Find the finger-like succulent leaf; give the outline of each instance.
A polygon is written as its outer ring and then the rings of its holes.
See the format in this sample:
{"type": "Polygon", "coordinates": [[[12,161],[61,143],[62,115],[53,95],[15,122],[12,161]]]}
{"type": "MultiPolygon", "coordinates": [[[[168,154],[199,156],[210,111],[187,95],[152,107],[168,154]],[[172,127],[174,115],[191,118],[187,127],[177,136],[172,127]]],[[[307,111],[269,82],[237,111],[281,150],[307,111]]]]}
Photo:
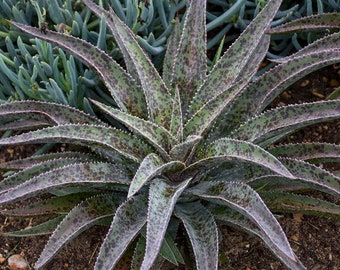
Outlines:
{"type": "Polygon", "coordinates": [[[327,160],[334,161],[332,162],[340,161],[340,145],[325,143],[299,143],[297,144],[287,144],[276,146],[268,150],[272,154],[276,156],[294,158],[300,160],[311,160],[315,159],[324,161],[327,160]]]}
{"type": "Polygon", "coordinates": [[[278,34],[294,32],[299,31],[304,31],[306,30],[310,31],[314,29],[326,29],[335,28],[340,29],[339,21],[340,21],[340,13],[325,13],[323,14],[319,14],[311,16],[305,17],[300,18],[278,26],[272,28],[266,33],[273,34],[278,34]]]}
{"type": "MultiPolygon", "coordinates": [[[[80,163],[62,167],[42,174],[32,178],[22,184],[12,188],[5,193],[0,194],[0,203],[11,202],[30,197],[39,194],[48,192],[61,187],[59,186],[72,187],[81,186],[84,191],[87,185],[91,187],[89,191],[93,190],[94,192],[96,186],[105,186],[108,190],[110,185],[114,187],[114,184],[121,184],[125,185],[129,184],[131,180],[121,168],[122,167],[109,163],[80,163]]],[[[68,192],[66,188],[64,192],[68,192]]]]}
{"type": "Polygon", "coordinates": [[[41,143],[52,142],[61,143],[69,143],[102,148],[108,150],[114,150],[129,158],[137,161],[143,159],[149,151],[147,146],[138,139],[129,134],[117,129],[109,127],[92,125],[81,125],[73,124],[75,125],[68,124],[70,125],[63,125],[52,127],[30,132],[7,138],[0,139],[0,145],[4,146],[7,145],[41,143]]]}
{"type": "Polygon", "coordinates": [[[94,269],[96,270],[109,269],[113,269],[119,259],[130,243],[136,236],[145,224],[147,220],[147,199],[142,195],[132,197],[119,206],[115,214],[110,228],[100,250],[94,269]]]}
{"type": "Polygon", "coordinates": [[[86,229],[96,224],[97,221],[106,217],[114,215],[115,211],[123,200],[123,197],[119,198],[116,194],[112,195],[101,195],[90,198],[82,202],[70,211],[67,216],[63,219],[49,239],[49,240],[35,265],[36,268],[39,268],[46,264],[52,257],[55,254],[66,244],[86,229]]]}
{"type": "Polygon", "coordinates": [[[131,61],[140,81],[141,85],[145,95],[147,107],[149,115],[149,119],[159,125],[169,129],[172,105],[172,98],[168,90],[157,71],[138,43],[133,33],[119,18],[113,11],[109,13],[101,9],[92,2],[87,0],[83,2],[94,12],[98,15],[105,14],[107,17],[107,24],[115,38],[121,50],[127,54],[131,60],[131,61]]]}
{"type": "Polygon", "coordinates": [[[277,249],[281,250],[292,263],[296,263],[298,260],[296,256],[291,248],[286,236],[280,225],[273,215],[256,192],[247,185],[239,182],[207,182],[205,183],[201,183],[190,189],[192,193],[202,198],[209,200],[215,200],[232,208],[248,218],[257,225],[259,229],[269,237],[277,249]]]}
{"type": "Polygon", "coordinates": [[[144,259],[142,264],[141,269],[150,269],[159,252],[174,208],[178,198],[184,190],[188,185],[191,179],[183,182],[176,186],[172,184],[168,183],[163,179],[158,178],[153,181],[150,185],[149,193],[148,212],[147,228],[146,243],[146,249],[144,259]]]}
{"type": "Polygon", "coordinates": [[[162,127],[158,126],[152,122],[148,121],[142,119],[125,113],[119,110],[93,100],[92,102],[97,106],[103,111],[122,123],[129,128],[136,134],[143,136],[152,145],[164,155],[167,156],[166,152],[170,147],[176,143],[176,139],[165,129],[162,127]]]}
{"type": "Polygon", "coordinates": [[[139,115],[145,115],[145,100],[142,92],[131,77],[109,56],[98,48],[83,40],[67,35],[49,30],[44,34],[40,29],[15,22],[10,22],[16,27],[25,32],[44,40],[52,42],[75,55],[84,62],[89,65],[97,71],[110,91],[112,96],[119,107],[123,110],[139,115]]]}
{"type": "MultiPolygon", "coordinates": [[[[275,15],[281,3],[281,0],[273,0],[263,8],[263,9],[249,25],[236,41],[228,49],[210,73],[205,83],[200,88],[193,100],[192,106],[196,106],[196,109],[192,108],[191,114],[195,113],[202,105],[209,101],[209,100],[234,84],[241,73],[242,69],[248,65],[248,61],[251,60],[253,55],[262,39],[265,32],[270,25],[270,21],[275,15]],[[242,62],[238,60],[242,58],[242,62]]],[[[257,69],[257,63],[253,68],[257,69]]],[[[248,74],[243,74],[245,78],[248,74]]]]}
{"type": "Polygon", "coordinates": [[[171,171],[176,172],[183,170],[185,166],[182,162],[176,161],[171,161],[165,164],[162,159],[157,155],[153,153],[145,157],[137,171],[134,176],[130,185],[129,190],[128,197],[132,196],[136,193],[147,183],[155,177],[162,174],[165,175],[171,171]]]}
{"type": "Polygon", "coordinates": [[[172,80],[176,82],[176,85],[179,89],[182,105],[183,105],[184,113],[193,97],[197,88],[202,84],[205,79],[207,70],[206,41],[206,0],[198,0],[196,1],[191,1],[187,10],[181,37],[178,47],[178,51],[174,65],[173,70],[174,71],[172,80]]]}
{"type": "Polygon", "coordinates": [[[336,217],[340,215],[340,210],[339,206],[333,203],[324,200],[302,195],[299,195],[290,193],[263,191],[265,192],[260,192],[260,195],[266,204],[270,206],[270,209],[274,212],[299,213],[316,215],[323,216],[327,215],[336,217]]]}
{"type": "MultiPolygon", "coordinates": [[[[250,120],[232,133],[232,137],[257,143],[266,142],[264,141],[273,138],[277,141],[278,140],[290,132],[309,125],[330,120],[336,119],[340,117],[340,100],[335,100],[333,101],[326,101],[286,106],[268,111],[250,120]]],[[[275,141],[271,141],[272,144],[275,141]]]]}
{"type": "Polygon", "coordinates": [[[218,265],[218,233],[216,224],[214,219],[210,212],[199,203],[191,203],[185,204],[177,205],[175,209],[175,215],[179,217],[183,223],[190,239],[193,249],[195,255],[196,263],[197,270],[212,269],[210,270],[217,269],[218,265]]]}

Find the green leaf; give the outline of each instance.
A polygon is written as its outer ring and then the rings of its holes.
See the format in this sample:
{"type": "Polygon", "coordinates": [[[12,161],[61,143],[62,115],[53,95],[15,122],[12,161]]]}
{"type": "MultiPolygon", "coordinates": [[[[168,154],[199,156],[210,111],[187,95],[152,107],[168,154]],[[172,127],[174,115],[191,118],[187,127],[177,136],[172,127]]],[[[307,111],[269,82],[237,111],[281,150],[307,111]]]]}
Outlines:
{"type": "Polygon", "coordinates": [[[340,13],[325,13],[323,14],[319,14],[311,16],[299,18],[284,24],[279,25],[270,29],[267,33],[270,34],[278,34],[289,33],[299,31],[307,31],[327,29],[340,29],[339,21],[340,21],[340,13]]]}
{"type": "Polygon", "coordinates": [[[100,103],[93,100],[91,101],[103,111],[111,116],[129,128],[136,134],[138,134],[144,137],[151,144],[156,147],[156,148],[163,156],[168,157],[167,152],[171,146],[175,144],[177,140],[165,129],[162,127],[158,126],[152,122],[144,120],[134,116],[125,113],[119,110],[101,103],[100,103]]]}
{"type": "Polygon", "coordinates": [[[273,143],[289,133],[306,126],[330,120],[338,119],[340,116],[340,100],[335,100],[333,101],[325,101],[302,104],[286,106],[268,111],[250,120],[237,129],[232,133],[232,137],[253,142],[260,144],[262,143],[266,145],[270,144],[266,140],[275,138],[276,139],[269,142],[273,143]]]}
{"type": "Polygon", "coordinates": [[[32,203],[26,206],[18,208],[5,210],[0,211],[3,215],[12,216],[18,217],[18,216],[22,217],[43,215],[54,214],[62,214],[62,215],[66,214],[74,207],[82,201],[89,197],[92,193],[77,193],[71,194],[65,196],[55,197],[48,199],[32,203]]]}
{"type": "Polygon", "coordinates": [[[112,195],[101,195],[90,198],[84,201],[71,210],[68,215],[64,218],[49,239],[49,240],[35,265],[36,268],[39,268],[46,264],[62,247],[88,228],[94,226],[98,220],[105,218],[109,216],[113,216],[116,209],[123,200],[123,197],[119,198],[116,194],[112,195]]]}
{"type": "Polygon", "coordinates": [[[145,224],[147,219],[147,199],[142,195],[132,197],[118,207],[107,235],[100,249],[94,269],[96,270],[109,269],[113,269],[124,252],[130,243],[140,231],[145,224]]]}
{"type": "Polygon", "coordinates": [[[222,138],[209,145],[205,152],[204,158],[201,159],[187,168],[183,173],[188,173],[190,172],[195,173],[221,165],[226,162],[229,162],[235,160],[241,162],[249,162],[256,165],[266,168],[276,173],[288,178],[292,178],[294,177],[280,161],[268,152],[256,145],[249,142],[241,141],[230,139],[222,138]]]}
{"type": "Polygon", "coordinates": [[[317,159],[318,161],[322,160],[323,161],[328,160],[336,162],[336,161],[340,161],[340,145],[333,144],[327,143],[300,143],[296,144],[288,144],[275,146],[269,149],[268,151],[275,156],[294,158],[300,160],[312,160],[317,159]]]}
{"type": "Polygon", "coordinates": [[[202,137],[200,136],[188,136],[186,140],[184,142],[177,145],[172,148],[170,152],[170,155],[173,159],[183,161],[190,160],[192,155],[193,155],[197,146],[202,139],[202,137]]]}
{"type": "Polygon", "coordinates": [[[146,108],[143,93],[135,83],[131,76],[124,71],[112,58],[98,48],[83,40],[68,35],[48,30],[46,34],[41,32],[39,28],[32,27],[15,22],[11,22],[14,26],[27,33],[44,40],[52,42],[75,55],[79,59],[93,68],[97,71],[110,91],[112,96],[117,104],[121,109],[137,115],[145,115],[146,108]]]}
{"type": "Polygon", "coordinates": [[[175,215],[179,217],[183,223],[188,234],[190,239],[191,243],[195,256],[196,262],[196,266],[198,270],[203,270],[210,269],[208,270],[218,269],[218,233],[217,226],[213,217],[209,211],[205,207],[198,203],[191,203],[187,204],[181,204],[176,206],[175,211],[175,215]]]}
{"type": "Polygon", "coordinates": [[[273,238],[269,237],[266,233],[259,228],[249,219],[245,216],[230,208],[222,205],[218,205],[214,204],[211,208],[215,218],[220,221],[226,222],[229,225],[236,228],[237,230],[241,229],[252,235],[256,235],[257,236],[264,241],[264,242],[275,255],[289,268],[294,269],[304,270],[306,269],[299,260],[294,261],[290,259],[290,257],[284,252],[273,242],[273,238]]]}
{"type": "MultiPolygon", "coordinates": [[[[268,2],[264,8],[248,26],[234,43],[233,43],[214,67],[206,81],[200,88],[195,96],[192,104],[191,113],[192,116],[201,106],[233,85],[244,69],[260,47],[257,46],[263,42],[263,37],[278,9],[281,3],[281,0],[273,0],[268,2]]],[[[257,69],[257,65],[251,68],[257,69]]],[[[245,78],[248,74],[244,74],[245,78]]]]}
{"type": "Polygon", "coordinates": [[[171,217],[177,200],[181,194],[188,185],[191,179],[185,181],[176,186],[172,184],[167,183],[164,179],[158,178],[153,181],[150,185],[149,193],[148,212],[147,228],[146,243],[146,249],[144,259],[142,264],[141,269],[149,269],[158,255],[171,217]]]}
{"type": "Polygon", "coordinates": [[[240,213],[250,219],[273,243],[277,249],[285,255],[286,259],[291,261],[294,264],[299,261],[291,248],[286,236],[280,225],[273,215],[256,192],[246,184],[239,182],[224,182],[209,182],[201,183],[188,190],[193,194],[207,200],[212,200],[220,204],[225,205],[240,213]]]}
{"type": "Polygon", "coordinates": [[[300,195],[289,193],[264,191],[259,193],[264,201],[272,211],[276,212],[293,213],[300,213],[309,215],[330,216],[340,218],[340,206],[330,202],[324,200],[302,195],[300,195]]]}
{"type": "Polygon", "coordinates": [[[184,169],[185,165],[181,162],[177,161],[171,161],[165,164],[160,157],[155,154],[151,153],[143,160],[133,178],[129,188],[128,198],[132,196],[136,193],[147,183],[155,177],[159,175],[166,175],[172,172],[179,172],[184,169]]]}
{"type": "Polygon", "coordinates": [[[39,130],[22,134],[7,138],[0,139],[0,146],[20,144],[47,143],[55,142],[56,143],[68,143],[89,146],[97,148],[101,148],[107,150],[113,150],[130,159],[138,161],[144,158],[150,150],[145,144],[135,137],[118,129],[103,126],[91,125],[87,125],[69,124],[46,128],[39,130]]]}
{"type": "Polygon", "coordinates": [[[173,101],[172,116],[171,115],[170,133],[174,136],[176,137],[179,142],[183,141],[183,122],[182,107],[179,90],[177,86],[175,88],[175,93],[173,101]]]}
{"type": "Polygon", "coordinates": [[[38,225],[32,227],[17,231],[15,231],[4,233],[6,236],[15,237],[20,237],[37,236],[49,234],[51,234],[62,220],[65,216],[59,216],[59,217],[52,219],[38,225]]]}
{"type": "Polygon", "coordinates": [[[177,56],[176,54],[173,70],[173,81],[179,89],[183,112],[186,113],[188,106],[194,95],[198,87],[202,84],[205,79],[207,71],[206,40],[206,0],[198,0],[196,1],[191,1],[186,11],[186,15],[180,41],[178,47],[177,56]]]}
{"type": "Polygon", "coordinates": [[[88,191],[96,191],[96,187],[104,187],[110,190],[110,185],[112,189],[118,184],[125,185],[129,184],[131,180],[122,169],[121,166],[118,166],[111,163],[77,163],[79,164],[74,164],[55,169],[34,177],[22,184],[12,188],[5,193],[0,194],[0,203],[12,202],[34,196],[39,194],[56,191],[67,193],[67,187],[75,187],[79,189],[77,192],[82,192],[86,191],[86,184],[90,187],[88,191]]]}
{"type": "Polygon", "coordinates": [[[167,129],[170,127],[171,115],[172,98],[168,90],[157,71],[150,60],[139,45],[134,34],[119,18],[113,11],[109,13],[90,1],[84,0],[83,2],[95,13],[98,15],[105,14],[107,17],[107,25],[113,34],[118,45],[124,54],[127,54],[139,79],[146,99],[146,102],[149,115],[149,119],[158,125],[162,126],[167,129]]]}

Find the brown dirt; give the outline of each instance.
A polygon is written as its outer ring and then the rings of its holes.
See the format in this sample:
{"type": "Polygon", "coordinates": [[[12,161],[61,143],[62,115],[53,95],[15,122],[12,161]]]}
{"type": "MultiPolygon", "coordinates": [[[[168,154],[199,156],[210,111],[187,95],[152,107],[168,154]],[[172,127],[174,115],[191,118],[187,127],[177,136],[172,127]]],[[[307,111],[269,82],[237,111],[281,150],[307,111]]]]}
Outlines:
{"type": "MultiPolygon", "coordinates": [[[[303,263],[307,266],[308,270],[333,270],[340,269],[340,219],[299,215],[284,214],[278,219],[286,233],[294,250],[303,263]]],[[[220,269],[248,270],[265,269],[286,269],[271,253],[260,240],[226,226],[220,226],[223,237],[220,244],[221,254],[221,264],[220,269]]],[[[92,269],[100,244],[105,236],[107,228],[103,227],[95,227],[82,234],[62,250],[48,265],[45,269],[62,269],[83,270],[92,269]]],[[[334,66],[316,72],[297,82],[274,101],[274,106],[278,106],[293,103],[299,103],[324,99],[340,82],[340,73],[338,67],[334,66]]],[[[6,218],[0,214],[0,253],[6,258],[12,254],[21,253],[32,266],[37,259],[49,236],[20,238],[4,237],[1,232],[21,229],[39,223],[40,219],[22,219],[6,218]]],[[[326,124],[316,125],[298,132],[290,136],[287,141],[295,142],[322,141],[340,144],[339,127],[340,129],[340,121],[334,121],[326,124]]],[[[36,148],[15,147],[0,151],[0,162],[7,160],[29,156],[36,148]]],[[[319,196],[325,196],[332,201],[340,205],[340,200],[328,196],[315,194],[319,196]]],[[[8,269],[5,262],[0,265],[0,269],[8,269]]],[[[339,171],[339,164],[333,164],[333,169],[339,171]]]]}

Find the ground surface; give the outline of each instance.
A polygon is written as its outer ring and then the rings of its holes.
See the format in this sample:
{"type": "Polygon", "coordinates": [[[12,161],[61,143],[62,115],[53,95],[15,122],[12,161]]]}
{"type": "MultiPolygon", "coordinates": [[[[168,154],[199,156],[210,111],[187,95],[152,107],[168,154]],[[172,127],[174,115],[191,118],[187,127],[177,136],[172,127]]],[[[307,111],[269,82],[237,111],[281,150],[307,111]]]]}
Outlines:
{"type": "MultiPolygon", "coordinates": [[[[308,270],[333,270],[340,269],[340,219],[332,218],[325,218],[297,215],[285,214],[279,220],[288,237],[294,250],[303,263],[307,266],[308,270]]],[[[286,269],[265,247],[259,240],[226,226],[220,226],[223,237],[221,243],[221,269],[248,270],[262,269],[266,270],[273,269],[286,269]],[[230,268],[226,267],[229,258],[230,268]]],[[[62,269],[83,270],[92,269],[100,244],[106,233],[107,227],[95,227],[82,234],[70,244],[65,247],[45,269],[57,270],[62,269]]],[[[275,101],[273,106],[279,106],[284,104],[299,103],[316,100],[321,100],[329,94],[335,86],[340,85],[340,68],[333,66],[314,73],[300,81],[286,91],[275,101]]],[[[7,258],[12,254],[22,254],[31,266],[36,261],[49,236],[18,238],[5,237],[0,233],[0,254],[7,258]]],[[[315,126],[301,131],[286,139],[293,142],[312,141],[322,141],[340,144],[340,121],[315,126]]],[[[21,229],[42,222],[38,219],[18,219],[6,218],[0,214],[0,232],[5,232],[21,229]]],[[[35,150],[21,147],[0,150],[0,161],[21,158],[29,155],[35,150]]],[[[332,164],[332,170],[340,171],[339,164],[332,164]]],[[[8,269],[6,261],[0,264],[0,269],[8,269]]],[[[330,198],[336,203],[340,205],[340,201],[330,198]]]]}

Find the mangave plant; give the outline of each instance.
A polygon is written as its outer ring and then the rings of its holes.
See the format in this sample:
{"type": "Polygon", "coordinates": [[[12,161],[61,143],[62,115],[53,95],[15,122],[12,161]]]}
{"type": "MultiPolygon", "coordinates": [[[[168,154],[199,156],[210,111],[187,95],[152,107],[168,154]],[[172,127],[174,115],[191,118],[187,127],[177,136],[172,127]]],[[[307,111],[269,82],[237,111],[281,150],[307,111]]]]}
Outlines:
{"type": "Polygon", "coordinates": [[[16,209],[2,210],[3,214],[11,216],[29,216],[55,214],[53,219],[33,228],[9,234],[19,236],[53,232],[35,266],[38,269],[47,264],[62,247],[82,232],[94,225],[109,224],[109,229],[100,249],[94,269],[113,269],[127,249],[134,248],[131,269],[157,269],[165,259],[176,265],[186,263],[176,244],[180,230],[186,232],[192,248],[197,269],[218,269],[219,242],[218,223],[225,223],[243,230],[262,239],[269,249],[290,269],[305,269],[301,261],[297,258],[273,212],[297,212],[340,216],[340,207],[328,201],[310,197],[300,191],[315,190],[340,197],[340,178],[328,171],[311,163],[312,160],[338,161],[340,157],[340,146],[323,143],[277,144],[290,133],[309,125],[340,118],[340,101],[336,100],[297,104],[266,110],[271,101],[290,85],[307,74],[320,68],[340,61],[340,33],[330,34],[288,58],[260,77],[254,77],[268,50],[270,36],[266,33],[281,4],[281,0],[271,0],[223,55],[213,68],[207,73],[205,0],[190,1],[183,27],[178,22],[168,44],[162,76],[157,71],[138,43],[135,35],[112,10],[106,11],[89,0],[82,1],[97,15],[104,17],[124,57],[126,70],[100,49],[78,38],[49,30],[45,31],[12,21],[14,26],[31,35],[56,44],[93,68],[100,76],[118,107],[109,106],[94,100],[91,101],[99,111],[116,121],[115,128],[102,119],[93,117],[65,105],[32,101],[6,103],[0,106],[1,130],[33,130],[0,140],[0,146],[39,143],[65,143],[87,147],[91,151],[47,154],[1,164],[1,168],[18,171],[3,180],[0,186],[0,203],[4,205],[43,194],[50,194],[50,198],[16,209]]]}

